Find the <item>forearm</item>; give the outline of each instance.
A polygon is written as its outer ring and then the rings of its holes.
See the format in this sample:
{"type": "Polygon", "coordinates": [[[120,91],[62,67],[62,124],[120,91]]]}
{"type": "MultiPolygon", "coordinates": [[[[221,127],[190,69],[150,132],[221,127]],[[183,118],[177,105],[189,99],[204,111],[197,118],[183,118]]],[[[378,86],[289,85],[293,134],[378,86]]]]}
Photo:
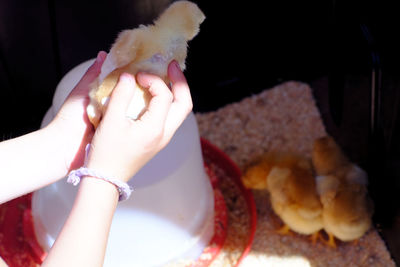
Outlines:
{"type": "Polygon", "coordinates": [[[64,176],[67,171],[66,163],[64,157],[64,147],[60,135],[54,127],[48,127],[17,138],[6,141],[0,142],[0,168],[1,172],[0,181],[0,203],[4,202],[35,190],[56,181],[64,176]]]}
{"type": "Polygon", "coordinates": [[[84,178],[81,183],[78,193],[71,212],[63,228],[45,261],[42,266],[102,266],[103,264],[107,241],[113,215],[117,206],[119,194],[114,185],[99,179],[93,178],[84,178]]]}
{"type": "Polygon", "coordinates": [[[0,267],[7,267],[8,265],[3,261],[1,257],[0,258],[0,267]]]}

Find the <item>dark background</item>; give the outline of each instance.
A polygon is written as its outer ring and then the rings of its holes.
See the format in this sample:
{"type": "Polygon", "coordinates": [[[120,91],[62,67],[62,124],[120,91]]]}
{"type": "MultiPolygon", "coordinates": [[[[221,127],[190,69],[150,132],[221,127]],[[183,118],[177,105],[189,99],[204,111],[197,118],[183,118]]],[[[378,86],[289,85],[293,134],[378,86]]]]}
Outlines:
{"type": "MultiPolygon", "coordinates": [[[[296,1],[292,0],[270,1],[212,1],[196,1],[207,17],[199,34],[190,44],[186,75],[192,91],[195,112],[211,111],[287,80],[299,80],[310,84],[328,131],[339,143],[350,157],[368,171],[370,176],[370,191],[376,204],[375,223],[386,241],[394,258],[400,263],[400,218],[399,214],[400,166],[400,84],[399,51],[400,17],[395,7],[378,1],[354,1],[342,0],[296,1]]],[[[116,1],[46,0],[0,0],[0,140],[9,139],[37,129],[51,102],[57,83],[70,69],[88,59],[94,58],[99,50],[108,51],[117,34],[122,30],[151,22],[168,4],[171,0],[120,0],[116,1]]]]}

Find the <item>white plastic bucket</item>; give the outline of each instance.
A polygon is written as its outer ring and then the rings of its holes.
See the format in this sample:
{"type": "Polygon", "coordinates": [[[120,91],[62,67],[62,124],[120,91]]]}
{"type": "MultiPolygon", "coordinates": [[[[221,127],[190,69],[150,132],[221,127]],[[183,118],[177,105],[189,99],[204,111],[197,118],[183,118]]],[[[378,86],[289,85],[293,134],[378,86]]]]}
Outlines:
{"type": "MultiPolygon", "coordinates": [[[[175,261],[186,260],[195,260],[201,253],[212,237],[214,228],[214,204],[212,187],[204,168],[199,135],[195,117],[192,112],[178,130],[169,144],[131,179],[129,183],[134,189],[131,198],[126,201],[119,203],[111,227],[105,259],[104,266],[161,266],[175,261]]],[[[54,242],[68,215],[73,203],[77,188],[72,186],[63,179],[34,193],[32,200],[32,210],[35,232],[39,242],[45,250],[49,250],[54,242]]],[[[57,87],[53,100],[53,104],[43,119],[42,128],[52,120],[67,96],[94,60],[89,60],[74,68],[62,79],[57,87]]]]}

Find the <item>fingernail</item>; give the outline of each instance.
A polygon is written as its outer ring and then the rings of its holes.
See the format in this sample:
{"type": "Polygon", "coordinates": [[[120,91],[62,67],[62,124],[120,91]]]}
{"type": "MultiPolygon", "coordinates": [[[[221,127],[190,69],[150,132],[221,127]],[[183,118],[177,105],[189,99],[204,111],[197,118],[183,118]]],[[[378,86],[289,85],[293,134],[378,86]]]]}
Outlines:
{"type": "Polygon", "coordinates": [[[133,83],[134,81],[134,80],[131,75],[127,73],[122,73],[124,74],[121,74],[120,78],[122,82],[127,83],[133,83]]]}
{"type": "Polygon", "coordinates": [[[104,61],[105,58],[107,54],[103,51],[101,51],[97,54],[96,63],[100,63],[100,62],[104,61]]]}
{"type": "Polygon", "coordinates": [[[96,63],[102,62],[101,61],[101,53],[100,51],[97,55],[96,59],[96,63]]]}
{"type": "Polygon", "coordinates": [[[175,69],[176,70],[182,71],[181,70],[179,63],[175,60],[173,60],[173,65],[175,69]]]}
{"type": "Polygon", "coordinates": [[[179,75],[180,75],[181,71],[181,69],[179,63],[175,60],[174,59],[171,63],[170,67],[171,75],[175,76],[175,77],[179,75]]]}

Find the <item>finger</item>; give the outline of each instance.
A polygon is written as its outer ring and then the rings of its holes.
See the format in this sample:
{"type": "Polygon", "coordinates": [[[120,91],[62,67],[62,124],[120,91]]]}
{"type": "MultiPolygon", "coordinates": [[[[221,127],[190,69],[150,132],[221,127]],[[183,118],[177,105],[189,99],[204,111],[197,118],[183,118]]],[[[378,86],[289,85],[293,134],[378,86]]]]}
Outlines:
{"type": "Polygon", "coordinates": [[[192,109],[193,105],[189,87],[185,77],[180,69],[179,65],[176,61],[172,61],[168,67],[168,76],[171,81],[172,85],[172,91],[174,100],[172,104],[168,115],[168,119],[166,123],[166,134],[172,135],[185,119],[189,113],[192,109]]]}
{"type": "Polygon", "coordinates": [[[172,91],[174,98],[174,105],[177,106],[183,110],[189,111],[192,110],[193,105],[190,90],[187,82],[185,77],[180,68],[178,62],[174,60],[169,64],[168,69],[168,75],[170,80],[172,84],[172,91]]]}
{"type": "Polygon", "coordinates": [[[83,76],[74,89],[70,94],[74,94],[87,95],[89,91],[90,87],[90,85],[98,76],[100,74],[102,65],[107,55],[107,53],[103,51],[100,51],[97,56],[96,60],[94,62],[88,69],[83,76]]]}
{"type": "Polygon", "coordinates": [[[139,73],[137,76],[138,83],[143,87],[148,89],[150,94],[152,95],[152,99],[150,101],[147,112],[143,115],[142,119],[150,121],[159,124],[163,127],[170,107],[173,100],[172,94],[170,90],[163,80],[158,76],[146,73],[139,73]]]}
{"type": "Polygon", "coordinates": [[[93,82],[96,77],[100,74],[102,65],[107,56],[107,53],[103,51],[100,51],[97,56],[95,61],[88,69],[82,78],[80,82],[81,83],[83,83],[87,84],[93,82]]]}
{"type": "Polygon", "coordinates": [[[106,114],[113,114],[119,116],[119,118],[125,118],[126,112],[128,108],[137,86],[135,80],[133,76],[127,73],[121,74],[118,82],[111,95],[107,109],[106,114]]]}

